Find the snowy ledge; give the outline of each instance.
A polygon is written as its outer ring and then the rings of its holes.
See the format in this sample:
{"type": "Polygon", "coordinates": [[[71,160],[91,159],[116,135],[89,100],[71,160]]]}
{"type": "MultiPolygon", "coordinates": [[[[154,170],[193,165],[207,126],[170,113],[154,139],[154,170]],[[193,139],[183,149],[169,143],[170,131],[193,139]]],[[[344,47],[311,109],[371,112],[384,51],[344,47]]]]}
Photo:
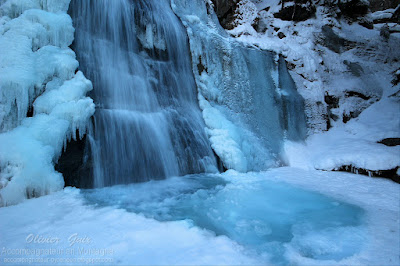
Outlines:
{"type": "MultiPolygon", "coordinates": [[[[306,169],[333,170],[347,170],[342,167],[350,166],[354,168],[365,169],[370,176],[377,175],[377,172],[391,170],[396,171],[400,165],[400,146],[387,146],[378,142],[384,139],[396,137],[399,135],[400,119],[398,115],[399,105],[399,99],[392,97],[384,97],[383,99],[367,108],[357,119],[352,120],[347,124],[333,128],[327,132],[311,135],[304,144],[300,143],[286,143],[286,154],[290,166],[306,169]]],[[[390,178],[395,178],[395,176],[386,176],[390,178]]],[[[396,174],[398,179],[399,174],[398,170],[396,174]]]]}
{"type": "Polygon", "coordinates": [[[71,19],[67,13],[70,0],[29,0],[23,1],[9,0],[0,2],[0,51],[7,51],[0,53],[0,206],[15,204],[20,202],[27,198],[36,197],[63,189],[64,183],[62,175],[54,170],[54,165],[60,155],[68,140],[77,138],[76,132],[82,137],[86,131],[90,117],[94,114],[95,108],[93,101],[84,95],[93,88],[91,82],[85,78],[81,72],[75,72],[79,64],[75,58],[75,53],[68,47],[73,43],[74,31],[71,19]]]}

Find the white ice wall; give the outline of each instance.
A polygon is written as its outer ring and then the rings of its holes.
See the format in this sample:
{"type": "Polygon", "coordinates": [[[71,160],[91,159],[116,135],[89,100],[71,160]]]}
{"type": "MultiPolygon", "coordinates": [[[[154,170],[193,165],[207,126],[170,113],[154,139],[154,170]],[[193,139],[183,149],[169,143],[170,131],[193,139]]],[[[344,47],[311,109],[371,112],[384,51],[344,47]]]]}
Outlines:
{"type": "Polygon", "coordinates": [[[67,141],[72,138],[76,138],[76,129],[82,135],[86,130],[89,118],[93,115],[95,108],[92,100],[84,95],[93,88],[91,82],[85,78],[81,72],[75,72],[79,64],[75,58],[75,53],[68,47],[73,43],[74,31],[71,19],[67,13],[70,0],[0,0],[0,186],[0,206],[5,205],[15,204],[27,198],[43,195],[63,188],[64,182],[61,174],[54,170],[54,164],[58,159],[67,141]],[[27,117],[28,112],[33,107],[33,117],[27,117]]]}

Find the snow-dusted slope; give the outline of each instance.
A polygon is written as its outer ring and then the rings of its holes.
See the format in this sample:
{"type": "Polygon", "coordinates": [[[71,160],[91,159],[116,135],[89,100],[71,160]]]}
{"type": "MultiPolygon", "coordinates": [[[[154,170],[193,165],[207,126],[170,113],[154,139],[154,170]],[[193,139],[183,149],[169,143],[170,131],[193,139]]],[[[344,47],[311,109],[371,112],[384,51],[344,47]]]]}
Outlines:
{"type": "Polygon", "coordinates": [[[54,170],[54,162],[56,162],[68,140],[75,137],[78,129],[81,136],[85,133],[89,118],[94,114],[94,104],[92,100],[84,95],[93,88],[91,82],[87,80],[81,72],[74,73],[79,65],[75,57],[75,53],[68,47],[73,42],[74,30],[71,19],[66,13],[70,0],[26,0],[22,1],[12,0],[6,1],[2,0],[0,4],[0,130],[0,187],[0,206],[14,204],[19,202],[26,198],[40,196],[63,188],[64,181],[61,174],[54,170]]]}
{"type": "MultiPolygon", "coordinates": [[[[238,40],[265,50],[272,50],[283,55],[300,93],[305,99],[310,138],[303,144],[288,144],[286,149],[289,165],[327,170],[339,169],[346,166],[374,171],[383,170],[394,170],[400,166],[400,146],[388,147],[378,142],[386,138],[400,138],[400,108],[399,85],[394,85],[399,66],[400,56],[400,34],[395,32],[399,24],[394,22],[395,8],[384,12],[360,14],[350,17],[333,2],[329,5],[323,1],[311,1],[315,6],[314,14],[304,21],[284,20],[276,17],[282,9],[281,1],[242,0],[236,10],[236,20],[232,22],[235,27],[228,32],[238,40]],[[387,35],[382,28],[384,24],[375,17],[384,13],[388,22],[387,35]],[[323,133],[330,128],[329,132],[323,133]]],[[[289,8],[293,1],[285,1],[285,8],[289,8]]],[[[360,5],[368,6],[368,2],[360,1],[360,5]]],[[[345,4],[352,1],[341,2],[345,4]]]]}

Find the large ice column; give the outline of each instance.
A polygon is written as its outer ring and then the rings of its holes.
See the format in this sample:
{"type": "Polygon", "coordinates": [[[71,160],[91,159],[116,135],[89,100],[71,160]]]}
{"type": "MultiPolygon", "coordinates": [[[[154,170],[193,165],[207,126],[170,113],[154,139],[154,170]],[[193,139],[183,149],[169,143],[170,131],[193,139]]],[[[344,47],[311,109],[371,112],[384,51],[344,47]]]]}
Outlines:
{"type": "Polygon", "coordinates": [[[92,100],[84,95],[93,88],[91,82],[85,78],[82,72],[75,72],[79,64],[75,57],[75,53],[68,47],[73,43],[74,31],[71,18],[66,14],[69,0],[9,0],[0,2],[0,139],[0,206],[15,204],[27,198],[40,196],[63,188],[64,183],[62,175],[54,170],[54,165],[61,153],[68,140],[76,137],[77,130],[83,135],[94,112],[94,104],[92,100]]]}
{"type": "Polygon", "coordinates": [[[144,181],[172,176],[210,171],[216,171],[216,160],[204,130],[205,126],[201,114],[196,95],[196,86],[192,71],[186,30],[171,9],[169,0],[73,0],[69,8],[76,28],[75,48],[82,70],[94,84],[93,98],[99,104],[95,117],[95,130],[91,142],[94,161],[95,186],[99,187],[117,184],[144,181]]]}
{"type": "Polygon", "coordinates": [[[213,148],[226,167],[241,171],[260,170],[279,165],[282,160],[281,152],[283,139],[299,140],[305,138],[306,126],[302,98],[297,92],[294,84],[286,68],[285,61],[273,52],[261,51],[254,47],[246,47],[229,36],[220,26],[212,7],[211,1],[197,0],[172,0],[172,7],[176,14],[180,17],[186,28],[189,36],[192,59],[195,77],[199,92],[199,101],[207,127],[207,131],[213,148]]]}

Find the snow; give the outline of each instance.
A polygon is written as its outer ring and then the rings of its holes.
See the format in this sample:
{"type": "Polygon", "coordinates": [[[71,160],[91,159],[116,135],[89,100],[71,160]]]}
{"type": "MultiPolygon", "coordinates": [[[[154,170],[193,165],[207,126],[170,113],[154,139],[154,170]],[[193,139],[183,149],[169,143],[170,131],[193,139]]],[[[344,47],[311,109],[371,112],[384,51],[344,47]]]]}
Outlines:
{"type": "Polygon", "coordinates": [[[385,19],[389,19],[392,18],[393,14],[395,11],[395,9],[386,9],[388,10],[377,11],[373,13],[370,14],[371,19],[374,21],[385,19]]]}
{"type": "Polygon", "coordinates": [[[76,130],[79,130],[80,138],[85,133],[89,119],[94,114],[94,104],[92,100],[84,95],[93,88],[91,82],[87,80],[81,72],[74,73],[79,64],[75,58],[75,53],[68,47],[72,44],[74,33],[71,19],[66,13],[70,1],[56,0],[31,0],[19,1],[11,0],[2,2],[0,6],[1,21],[0,26],[0,51],[7,51],[0,54],[0,196],[0,206],[19,203],[25,199],[42,195],[62,189],[64,181],[61,174],[54,171],[54,164],[60,155],[68,140],[72,138],[76,139],[76,130]],[[27,112],[33,108],[33,117],[27,118],[27,112]]]}
{"type": "MultiPolygon", "coordinates": [[[[20,248],[31,249],[39,248],[44,250],[53,248],[65,251],[71,247],[68,240],[73,234],[90,238],[90,244],[77,244],[72,247],[75,249],[82,248],[90,250],[98,250],[111,253],[103,256],[81,256],[77,253],[70,255],[64,254],[60,256],[37,256],[41,258],[71,258],[114,259],[109,264],[140,265],[208,265],[217,264],[221,265],[244,264],[255,264],[253,260],[240,253],[241,247],[226,237],[216,237],[210,232],[193,227],[185,221],[162,223],[151,219],[147,219],[140,215],[113,208],[96,208],[92,206],[85,206],[84,201],[78,189],[67,188],[52,195],[30,200],[16,206],[4,208],[0,210],[2,217],[10,217],[1,221],[1,245],[11,250],[20,248]],[[25,238],[32,233],[36,235],[47,236],[60,239],[59,244],[27,244],[25,238]],[[42,212],[44,205],[47,212],[42,212]],[[13,230],[5,230],[7,227],[13,230]]],[[[12,257],[25,257],[16,255],[12,257]]]]}
{"type": "MultiPolygon", "coordinates": [[[[273,169],[266,172],[245,174],[230,170],[222,175],[174,178],[162,181],[92,190],[63,189],[63,176],[54,170],[54,165],[66,144],[79,131],[81,138],[94,111],[94,103],[86,95],[93,86],[78,70],[74,52],[67,47],[72,43],[74,28],[66,12],[69,0],[7,0],[0,4],[0,51],[0,76],[0,207],[0,232],[1,260],[28,263],[36,259],[43,264],[78,264],[96,262],[111,264],[145,264],[238,265],[283,263],[293,265],[400,265],[400,186],[390,181],[343,173],[316,171],[337,169],[345,165],[375,171],[396,168],[399,176],[400,147],[388,147],[377,142],[383,139],[400,137],[398,86],[390,86],[399,39],[392,35],[386,44],[380,39],[378,29],[368,30],[356,24],[351,25],[323,16],[323,10],[318,10],[321,20],[311,20],[295,24],[274,19],[264,11],[263,18],[269,26],[265,33],[257,33],[248,22],[255,20],[255,9],[265,5],[244,0],[238,27],[229,32],[245,44],[240,44],[218,28],[215,16],[206,13],[202,1],[175,0],[172,7],[181,17],[189,34],[195,74],[199,92],[198,98],[212,147],[227,167],[243,172],[278,165],[282,159],[293,167],[273,169]],[[269,74],[267,82],[274,96],[291,107],[298,103],[292,82],[283,66],[283,60],[274,53],[266,52],[260,57],[260,49],[282,53],[296,68],[291,72],[298,88],[306,99],[307,113],[313,134],[304,143],[286,142],[282,153],[283,138],[298,139],[290,134],[302,132],[296,126],[297,116],[281,116],[271,106],[274,102],[259,91],[245,90],[240,88],[265,88],[256,83],[258,74],[246,70],[247,62],[256,64],[252,68],[269,74]],[[322,132],[324,122],[320,117],[325,114],[324,93],[328,91],[339,96],[350,90],[366,95],[370,101],[341,98],[340,106],[331,110],[336,114],[351,114],[355,105],[363,112],[357,117],[344,124],[339,118],[328,132],[322,132]],[[336,35],[357,43],[357,47],[336,53],[318,43],[323,33],[320,27],[331,24],[336,35]],[[345,60],[362,65],[360,73],[349,67],[345,60]],[[249,74],[239,83],[232,83],[232,75],[249,74]],[[261,129],[253,125],[266,118],[267,122],[261,129]],[[288,36],[280,40],[274,27],[288,36]],[[197,74],[198,63],[206,66],[206,70],[197,74]],[[198,13],[188,15],[182,11],[197,9],[198,13]],[[233,61],[239,64],[238,70],[229,68],[233,61]],[[32,117],[25,117],[31,106],[34,112],[32,117]],[[59,254],[39,254],[58,249],[59,254]],[[80,254],[79,247],[93,254],[80,254]],[[202,43],[195,38],[201,38],[212,40],[202,43]],[[36,199],[23,199],[47,195],[36,199]],[[220,72],[215,65],[226,71],[220,72]]],[[[149,26],[142,41],[152,47],[165,48],[149,26]]],[[[271,1],[272,9],[278,9],[278,1],[271,1]]],[[[286,113],[303,113],[294,108],[286,113]]]]}
{"type": "Polygon", "coordinates": [[[59,192],[13,206],[0,208],[0,215],[5,218],[0,221],[1,245],[12,254],[12,250],[23,249],[45,251],[49,249],[64,250],[64,254],[31,256],[18,254],[8,255],[1,254],[1,258],[76,259],[112,259],[107,264],[153,265],[178,264],[197,265],[201,264],[238,265],[271,264],[271,259],[277,263],[304,265],[399,265],[398,247],[400,243],[400,186],[388,180],[368,178],[352,174],[332,172],[306,171],[295,168],[278,168],[266,172],[242,174],[231,170],[220,176],[190,176],[127,186],[119,186],[89,191],[67,188],[59,192]],[[28,243],[27,238],[31,234],[45,238],[58,239],[58,244],[40,243],[28,243]],[[103,255],[66,254],[67,250],[78,250],[79,248],[97,250],[103,255]],[[267,250],[263,244],[272,235],[290,238],[279,240],[267,250]],[[69,242],[75,239],[75,234],[91,243],[77,243],[71,247],[69,242]],[[214,229],[203,222],[212,219],[216,222],[214,229]],[[187,216],[179,217],[181,211],[188,211],[187,216]],[[301,223],[303,214],[309,223],[301,223]],[[197,217],[189,212],[202,214],[197,217]],[[281,227],[275,227],[274,220],[281,227]],[[257,252],[257,246],[264,252],[257,252]],[[280,257],[273,260],[274,254],[280,257]],[[222,235],[218,228],[224,230],[222,235]]]}
{"type": "Polygon", "coordinates": [[[400,119],[399,115],[400,107],[399,99],[392,97],[384,97],[383,99],[367,108],[359,117],[350,121],[346,124],[333,128],[327,132],[312,135],[306,140],[305,144],[287,142],[285,146],[288,162],[290,166],[306,169],[334,170],[344,166],[351,166],[373,171],[394,169],[400,166],[400,146],[389,147],[377,142],[387,138],[396,138],[400,137],[400,119]]]}

